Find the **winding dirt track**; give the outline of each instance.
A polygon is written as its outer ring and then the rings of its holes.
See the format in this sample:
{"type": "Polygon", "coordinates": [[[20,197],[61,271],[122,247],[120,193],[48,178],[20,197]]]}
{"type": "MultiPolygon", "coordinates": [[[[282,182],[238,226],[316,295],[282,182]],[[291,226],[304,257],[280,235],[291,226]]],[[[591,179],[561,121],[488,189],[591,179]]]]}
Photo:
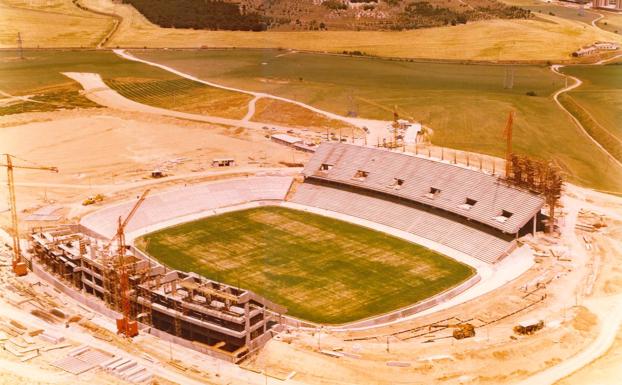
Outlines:
{"type": "Polygon", "coordinates": [[[368,141],[373,144],[379,139],[387,137],[389,133],[387,129],[389,122],[369,119],[355,118],[347,117],[323,110],[307,104],[294,100],[266,93],[251,91],[227,86],[198,78],[189,74],[182,72],[171,67],[139,58],[121,49],[112,50],[113,52],[123,58],[156,67],[172,73],[184,78],[204,84],[213,87],[225,90],[242,93],[254,96],[254,99],[249,102],[249,113],[243,118],[242,122],[250,120],[254,112],[254,105],[258,98],[269,98],[280,101],[293,104],[334,120],[340,121],[368,131],[368,141]]]}
{"type": "Polygon", "coordinates": [[[188,113],[161,108],[151,106],[134,101],[123,96],[106,85],[99,74],[93,73],[82,73],[68,72],[62,74],[81,84],[85,92],[85,96],[91,100],[103,106],[119,110],[128,111],[139,112],[172,117],[221,125],[247,128],[250,129],[260,130],[265,126],[275,127],[280,130],[288,130],[292,127],[285,126],[281,126],[270,123],[254,122],[242,120],[224,118],[198,114],[188,113]]]}
{"type": "MultiPolygon", "coordinates": [[[[582,80],[573,76],[564,74],[558,70],[564,67],[564,65],[552,65],[550,68],[553,73],[566,78],[572,79],[574,83],[559,90],[553,95],[553,99],[559,108],[567,114],[571,118],[574,123],[582,132],[589,139],[603,152],[616,164],[620,167],[622,167],[622,163],[616,158],[595,139],[588,132],[578,119],[559,101],[559,96],[564,93],[568,92],[579,87],[583,84],[582,80]]],[[[622,56],[621,54],[608,59],[602,60],[592,65],[603,65],[622,56]]]]}

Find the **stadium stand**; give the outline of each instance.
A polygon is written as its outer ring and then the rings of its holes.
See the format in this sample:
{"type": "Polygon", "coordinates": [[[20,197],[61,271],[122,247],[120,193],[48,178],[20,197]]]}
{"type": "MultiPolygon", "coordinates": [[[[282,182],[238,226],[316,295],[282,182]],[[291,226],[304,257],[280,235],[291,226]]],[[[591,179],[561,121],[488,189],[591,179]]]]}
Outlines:
{"type": "MultiPolygon", "coordinates": [[[[292,177],[276,176],[264,176],[230,180],[186,187],[148,196],[142,206],[126,229],[127,233],[179,217],[201,212],[249,202],[270,200],[283,201],[292,182],[292,177]]],[[[80,225],[91,233],[100,237],[109,238],[114,235],[119,216],[126,217],[135,202],[131,201],[118,205],[104,208],[82,218],[80,225]]]]}
{"type": "Polygon", "coordinates": [[[340,143],[323,143],[304,169],[304,177],[334,182],[392,195],[440,209],[500,230],[507,234],[515,234],[540,211],[544,203],[543,199],[538,195],[509,186],[500,181],[497,177],[464,167],[386,150],[340,143]]]}
{"type": "Polygon", "coordinates": [[[489,263],[493,263],[510,250],[513,245],[513,241],[503,239],[476,228],[470,227],[450,219],[413,207],[379,198],[341,189],[309,183],[305,183],[299,186],[291,202],[341,213],[375,222],[417,235],[445,245],[489,263]]]}
{"type": "Polygon", "coordinates": [[[429,239],[490,263],[494,263],[511,251],[515,245],[515,240],[521,231],[532,230],[534,221],[538,224],[538,215],[544,203],[542,198],[537,195],[505,185],[493,176],[469,169],[445,163],[380,149],[336,143],[323,143],[304,169],[305,182],[299,186],[291,199],[294,203],[320,208],[349,215],[385,225],[429,239]]]}

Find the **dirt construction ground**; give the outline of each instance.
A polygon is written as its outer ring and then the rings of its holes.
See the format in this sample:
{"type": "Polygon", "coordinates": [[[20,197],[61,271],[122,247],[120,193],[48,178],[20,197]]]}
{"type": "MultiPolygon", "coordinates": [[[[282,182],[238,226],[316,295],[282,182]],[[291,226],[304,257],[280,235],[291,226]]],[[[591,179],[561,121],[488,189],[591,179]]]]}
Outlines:
{"type": "MultiPolygon", "coordinates": [[[[153,169],[161,169],[174,178],[194,178],[216,172],[239,173],[279,166],[279,162],[300,162],[306,159],[306,155],[273,143],[264,137],[262,132],[239,128],[225,127],[152,115],[104,109],[89,109],[44,113],[35,113],[0,117],[0,153],[8,152],[28,161],[15,163],[57,166],[61,172],[55,174],[44,171],[16,171],[16,177],[19,212],[28,211],[54,202],[66,206],[66,216],[71,219],[82,213],[84,208],[80,203],[88,196],[100,193],[113,198],[124,194],[128,186],[139,191],[154,180],[149,177],[153,169]],[[239,166],[223,171],[211,168],[212,158],[233,157],[239,166]]],[[[4,212],[7,192],[3,188],[0,192],[0,212],[4,212]]],[[[2,173],[0,181],[5,184],[6,176],[2,173]]]]}

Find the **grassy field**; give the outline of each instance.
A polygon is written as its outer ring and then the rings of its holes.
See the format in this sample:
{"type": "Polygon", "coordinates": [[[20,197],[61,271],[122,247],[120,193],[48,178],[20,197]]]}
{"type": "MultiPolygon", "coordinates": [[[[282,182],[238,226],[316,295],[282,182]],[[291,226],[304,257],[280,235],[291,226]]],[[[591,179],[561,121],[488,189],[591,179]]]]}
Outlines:
{"type": "Polygon", "coordinates": [[[7,47],[12,48],[16,47],[17,33],[21,32],[24,47],[30,48],[45,47],[93,47],[104,38],[113,25],[112,18],[97,15],[81,10],[72,4],[70,0],[36,1],[0,0],[0,47],[7,47]]]}
{"type": "Polygon", "coordinates": [[[266,207],[235,212],[199,220],[149,234],[139,240],[138,245],[151,255],[172,268],[199,273],[204,276],[248,289],[288,307],[288,314],[311,321],[326,323],[343,323],[398,309],[429,297],[463,281],[474,273],[471,268],[425,248],[390,236],[348,223],[312,214],[276,207],[266,207]]]}
{"type": "Polygon", "coordinates": [[[571,120],[556,106],[550,95],[564,86],[563,78],[554,74],[546,66],[513,66],[422,63],[326,55],[303,54],[280,50],[202,50],[170,51],[135,51],[138,56],[166,64],[200,77],[232,86],[279,95],[301,101],[323,109],[344,115],[354,106],[360,117],[389,120],[396,105],[401,116],[421,121],[433,129],[432,142],[437,145],[499,156],[503,156],[504,144],[501,135],[509,110],[516,110],[514,150],[538,157],[555,159],[568,173],[569,180],[584,185],[612,191],[622,191],[622,170],[601,167],[608,159],[573,124],[571,120]],[[514,70],[513,89],[507,89],[506,74],[514,70]],[[537,96],[528,96],[527,92],[534,92],[537,96]]]}
{"type": "Polygon", "coordinates": [[[576,66],[566,67],[561,70],[565,73],[580,78],[583,82],[582,86],[565,95],[564,102],[566,106],[577,112],[576,116],[589,128],[592,135],[615,156],[622,161],[622,64],[597,66],[576,66]]]}
{"type": "Polygon", "coordinates": [[[597,22],[598,26],[603,29],[620,35],[622,34],[622,14],[617,13],[613,12],[607,12],[599,10],[605,17],[597,22]]]}
{"type": "Polygon", "coordinates": [[[210,115],[236,119],[241,119],[246,115],[248,108],[248,102],[252,99],[251,95],[214,88],[183,78],[160,80],[128,78],[118,78],[114,80],[107,80],[106,83],[125,97],[145,104],[185,112],[210,115]]]}
{"type": "Polygon", "coordinates": [[[347,134],[351,132],[362,138],[363,130],[343,122],[329,118],[294,104],[268,98],[260,98],[256,104],[256,110],[251,120],[282,125],[286,125],[309,128],[317,132],[323,133],[323,129],[330,129],[331,133],[339,129],[344,129],[347,134]]]}
{"type": "Polygon", "coordinates": [[[248,101],[253,97],[244,94],[218,89],[184,79],[167,71],[150,66],[122,59],[110,51],[27,51],[25,60],[21,60],[16,51],[0,51],[0,91],[13,95],[34,95],[33,99],[45,103],[26,102],[0,108],[0,115],[31,111],[49,111],[61,108],[92,107],[96,105],[79,94],[80,86],[62,74],[62,72],[93,72],[100,73],[107,83],[122,94],[138,101],[155,106],[174,109],[186,112],[203,113],[232,118],[241,118],[246,114],[248,101]]]}
{"type": "Polygon", "coordinates": [[[576,21],[545,15],[537,19],[529,20],[488,20],[457,26],[394,32],[378,31],[271,32],[198,31],[162,28],[146,25],[125,29],[112,39],[110,46],[165,48],[163,47],[192,47],[287,48],[303,50],[337,52],[358,50],[377,56],[465,60],[568,60],[570,54],[580,46],[599,40],[621,40],[620,37],[576,21]]]}

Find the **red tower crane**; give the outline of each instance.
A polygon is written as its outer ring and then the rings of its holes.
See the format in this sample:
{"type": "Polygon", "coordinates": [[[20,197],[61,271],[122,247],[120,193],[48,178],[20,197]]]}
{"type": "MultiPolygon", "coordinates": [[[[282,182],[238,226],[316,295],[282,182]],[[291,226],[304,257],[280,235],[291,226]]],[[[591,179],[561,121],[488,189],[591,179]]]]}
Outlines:
{"type": "Polygon", "coordinates": [[[137,322],[131,318],[130,288],[129,283],[129,274],[125,254],[127,246],[125,240],[125,229],[128,224],[140,206],[144,201],[150,191],[148,188],[140,197],[127,216],[123,221],[120,215],[118,222],[117,232],[107,245],[108,248],[115,239],[118,244],[115,267],[117,270],[119,278],[120,296],[120,300],[123,318],[117,320],[117,328],[118,334],[122,334],[131,338],[138,334],[137,322]]]}

